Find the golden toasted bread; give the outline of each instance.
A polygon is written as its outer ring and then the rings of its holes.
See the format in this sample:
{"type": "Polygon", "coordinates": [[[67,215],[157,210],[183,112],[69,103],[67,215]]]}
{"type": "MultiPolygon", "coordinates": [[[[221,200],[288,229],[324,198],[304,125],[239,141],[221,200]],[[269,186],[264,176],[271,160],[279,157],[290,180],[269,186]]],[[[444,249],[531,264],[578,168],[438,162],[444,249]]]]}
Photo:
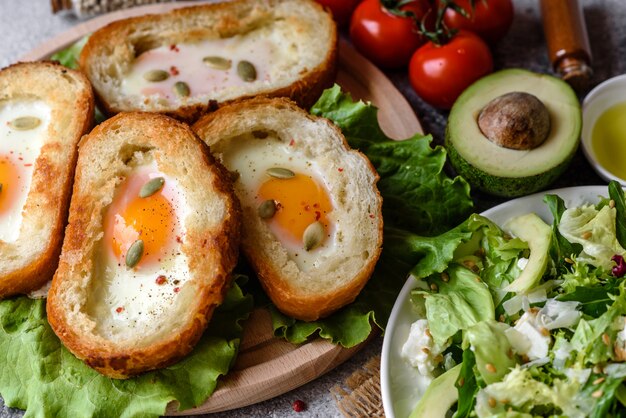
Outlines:
{"type": "Polygon", "coordinates": [[[235,177],[235,191],[242,204],[243,216],[242,249],[258,275],[261,283],[274,304],[285,314],[304,320],[314,320],[328,315],[354,300],[368,280],[380,255],[382,240],[382,200],[376,186],[378,176],[368,159],[360,152],[350,149],[340,130],[329,120],[312,116],[287,99],[256,98],[229,105],[203,117],[192,128],[210,146],[213,153],[235,177]]]}
{"type": "Polygon", "coordinates": [[[165,14],[136,17],[115,22],[93,33],[81,53],[80,66],[93,84],[100,103],[107,113],[114,114],[123,111],[145,111],[163,113],[188,122],[196,120],[200,115],[232,100],[259,95],[289,97],[305,106],[311,105],[335,78],[337,51],[337,29],[329,13],[313,0],[235,0],[178,9],[165,14]]]}
{"type": "Polygon", "coordinates": [[[47,304],[48,319],[54,331],[69,350],[99,372],[114,378],[122,378],[169,365],[190,352],[205,329],[216,306],[221,303],[231,281],[231,272],[237,261],[241,212],[228,175],[188,126],[166,116],[144,113],[122,113],[102,123],[83,139],[80,145],[68,225],[58,269],[54,277],[47,304]]]}
{"type": "Polygon", "coordinates": [[[94,99],[91,87],[87,79],[80,73],[49,62],[15,64],[0,71],[0,298],[30,292],[39,288],[52,278],[58,262],[67,216],[79,140],[93,125],[94,99]]]}

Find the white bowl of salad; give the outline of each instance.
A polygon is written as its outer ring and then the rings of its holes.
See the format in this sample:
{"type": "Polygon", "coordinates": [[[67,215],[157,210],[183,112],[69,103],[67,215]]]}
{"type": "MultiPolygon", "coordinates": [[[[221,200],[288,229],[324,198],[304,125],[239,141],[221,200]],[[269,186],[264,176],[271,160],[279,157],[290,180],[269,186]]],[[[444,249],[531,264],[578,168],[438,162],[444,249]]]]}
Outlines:
{"type": "Polygon", "coordinates": [[[413,251],[422,255],[396,301],[388,323],[382,350],[381,384],[385,413],[388,418],[423,417],[511,417],[562,416],[572,418],[618,416],[626,413],[626,333],[626,201],[620,184],[612,181],[609,186],[591,186],[561,189],[536,194],[511,201],[470,218],[458,227],[437,237],[416,238],[413,251]]]}

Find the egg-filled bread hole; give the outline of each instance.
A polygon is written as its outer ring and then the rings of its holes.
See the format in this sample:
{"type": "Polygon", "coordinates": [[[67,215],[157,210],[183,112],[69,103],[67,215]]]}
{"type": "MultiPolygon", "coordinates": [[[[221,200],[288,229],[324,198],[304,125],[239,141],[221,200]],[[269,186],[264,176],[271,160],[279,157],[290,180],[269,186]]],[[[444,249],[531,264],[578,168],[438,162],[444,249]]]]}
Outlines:
{"type": "MultiPolygon", "coordinates": [[[[332,210],[332,205],[327,190],[316,181],[313,176],[305,174],[293,172],[287,169],[282,169],[286,172],[294,174],[283,178],[268,175],[269,179],[262,183],[258,192],[260,207],[269,201],[276,208],[271,217],[269,212],[259,214],[265,219],[278,237],[295,245],[303,246],[307,250],[312,250],[322,245],[332,224],[327,216],[332,210]],[[320,224],[321,228],[316,229],[316,223],[320,224]]],[[[272,173],[272,168],[267,171],[272,173]]]]}

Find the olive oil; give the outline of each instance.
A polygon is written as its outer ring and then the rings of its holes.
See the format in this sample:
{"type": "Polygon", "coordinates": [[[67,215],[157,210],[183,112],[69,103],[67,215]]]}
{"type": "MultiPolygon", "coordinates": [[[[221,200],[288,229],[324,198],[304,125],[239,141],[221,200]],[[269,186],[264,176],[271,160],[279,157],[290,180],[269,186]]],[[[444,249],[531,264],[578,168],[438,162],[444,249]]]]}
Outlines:
{"type": "Polygon", "coordinates": [[[612,106],[599,116],[592,130],[592,149],[599,163],[612,174],[622,179],[626,179],[626,102],[612,106]]]}

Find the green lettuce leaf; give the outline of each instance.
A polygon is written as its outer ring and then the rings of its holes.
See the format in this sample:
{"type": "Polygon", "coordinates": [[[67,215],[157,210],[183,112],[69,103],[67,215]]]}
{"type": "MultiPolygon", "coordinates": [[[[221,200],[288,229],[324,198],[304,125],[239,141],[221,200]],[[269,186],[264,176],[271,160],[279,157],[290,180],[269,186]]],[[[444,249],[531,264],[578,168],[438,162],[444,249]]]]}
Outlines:
{"type": "Polygon", "coordinates": [[[428,322],[433,339],[437,344],[442,345],[451,337],[461,330],[465,330],[482,321],[494,320],[495,310],[491,293],[484,282],[477,280],[478,276],[468,269],[457,265],[452,265],[446,271],[447,275],[445,279],[440,276],[433,276],[428,279],[430,290],[414,290],[411,295],[414,299],[424,298],[428,322]]]}
{"type": "Polygon", "coordinates": [[[566,257],[572,258],[574,255],[578,255],[582,250],[582,245],[576,243],[572,243],[562,236],[558,229],[558,226],[561,221],[561,218],[566,209],[564,202],[559,196],[549,194],[544,196],[543,200],[547,205],[553,217],[552,229],[554,238],[556,238],[551,240],[551,257],[557,268],[561,271],[567,270],[563,264],[566,257]]]}
{"type": "Polygon", "coordinates": [[[512,354],[512,348],[510,343],[504,332],[508,325],[497,322],[493,319],[488,319],[475,324],[468,328],[464,334],[466,340],[466,344],[473,350],[477,369],[483,381],[490,384],[500,381],[510,370],[516,366],[516,362],[512,354]]]}
{"type": "Polygon", "coordinates": [[[173,366],[125,380],[110,379],[91,369],[65,349],[48,324],[45,311],[45,301],[21,297],[0,301],[0,393],[8,406],[27,410],[26,416],[93,417],[157,417],[164,414],[167,404],[177,400],[180,410],[188,409],[201,404],[215,389],[219,376],[226,374],[233,363],[237,353],[242,332],[241,322],[249,315],[253,305],[252,298],[244,294],[238,285],[234,284],[229,291],[223,304],[216,310],[207,330],[191,354],[173,366]]]}
{"type": "Polygon", "coordinates": [[[383,199],[383,213],[385,225],[383,251],[371,278],[354,302],[327,318],[312,322],[294,320],[272,308],[273,327],[275,335],[300,344],[316,334],[348,348],[364,341],[370,335],[372,322],[383,330],[396,298],[410,271],[425,255],[422,243],[419,249],[411,244],[423,239],[418,235],[426,236],[441,233],[461,223],[471,212],[473,204],[469,194],[469,185],[460,177],[451,180],[443,171],[446,158],[445,150],[438,146],[432,149],[430,136],[416,135],[404,141],[395,141],[387,137],[378,125],[377,110],[373,105],[354,100],[336,85],[325,91],[311,110],[312,114],[328,118],[338,125],[352,147],[360,150],[370,159],[380,176],[378,187],[383,199]]]}
{"type": "Polygon", "coordinates": [[[53,54],[50,59],[54,61],[58,61],[60,64],[71,69],[78,69],[78,60],[81,52],[89,37],[90,36],[86,36],[81,39],[68,47],[53,54]]]}

